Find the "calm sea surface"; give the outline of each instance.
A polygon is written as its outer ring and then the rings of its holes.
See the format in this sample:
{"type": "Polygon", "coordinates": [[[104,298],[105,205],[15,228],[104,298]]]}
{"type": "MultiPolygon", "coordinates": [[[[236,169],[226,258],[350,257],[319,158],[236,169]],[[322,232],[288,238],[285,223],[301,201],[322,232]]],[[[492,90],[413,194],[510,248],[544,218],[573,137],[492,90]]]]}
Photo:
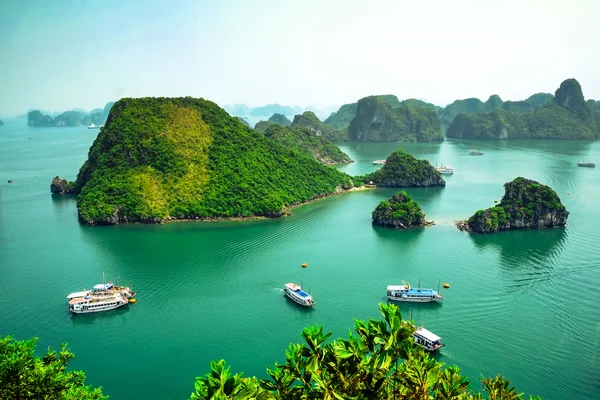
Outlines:
{"type": "Polygon", "coordinates": [[[195,377],[207,373],[210,360],[225,358],[234,371],[265,377],[265,366],[284,361],[285,348],[292,342],[301,343],[301,328],[318,323],[338,337],[346,336],[355,319],[379,318],[378,303],[386,301],[386,286],[404,281],[436,289],[439,281],[451,283],[451,289],[442,289],[444,304],[401,305],[404,314],[441,336],[446,345],[436,358],[445,363],[458,365],[479,391],[478,377],[505,374],[522,391],[554,399],[596,399],[600,390],[600,244],[600,169],[576,167],[579,160],[600,161],[600,142],[555,141],[447,141],[442,144],[362,143],[340,146],[357,162],[339,168],[349,174],[363,174],[377,169],[371,161],[387,157],[394,150],[403,149],[434,164],[453,164],[456,174],[447,178],[446,188],[408,189],[436,226],[404,231],[372,227],[370,216],[378,202],[391,196],[395,190],[381,189],[342,194],[294,209],[292,216],[276,220],[212,223],[180,223],[157,226],[131,225],[91,228],[78,224],[75,199],[50,196],[49,185],[55,175],[74,180],[98,131],[84,128],[27,128],[25,120],[7,120],[0,130],[0,335],[13,334],[18,340],[39,336],[38,351],[67,341],[76,358],[71,366],[85,370],[90,384],[101,386],[112,399],[183,399],[191,394],[195,377]],[[542,231],[518,231],[485,236],[459,231],[452,223],[502,198],[504,183],[518,176],[534,179],[555,189],[571,213],[567,228],[542,231]],[[70,315],[65,295],[102,282],[102,274],[129,284],[138,292],[138,303],[96,315],[70,315]],[[291,281],[310,287],[317,304],[312,310],[301,309],[284,298],[281,285],[291,281]],[[484,156],[469,156],[472,147],[484,151],[484,156]]]}

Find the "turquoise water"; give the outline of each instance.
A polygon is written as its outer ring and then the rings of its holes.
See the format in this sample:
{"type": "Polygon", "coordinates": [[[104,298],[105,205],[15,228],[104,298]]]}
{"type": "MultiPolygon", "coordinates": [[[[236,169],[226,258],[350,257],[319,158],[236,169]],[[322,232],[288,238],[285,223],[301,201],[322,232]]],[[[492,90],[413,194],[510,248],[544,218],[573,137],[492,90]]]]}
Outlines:
{"type": "Polygon", "coordinates": [[[441,144],[363,143],[340,146],[357,162],[339,168],[351,174],[363,174],[378,168],[371,163],[401,148],[433,163],[453,164],[455,171],[444,188],[408,189],[436,226],[402,231],[371,226],[370,215],[377,203],[396,192],[389,189],[366,190],[334,196],[294,209],[292,216],[276,220],[206,223],[179,223],[156,226],[135,225],[89,227],[78,224],[74,198],[50,196],[49,185],[54,175],[74,179],[97,132],[83,128],[27,128],[24,120],[6,120],[0,136],[0,335],[12,334],[19,340],[39,336],[39,351],[66,341],[76,357],[71,366],[85,370],[90,384],[101,385],[112,399],[146,398],[179,399],[190,396],[195,377],[208,372],[210,360],[225,358],[233,370],[264,377],[266,365],[283,361],[287,344],[301,341],[301,328],[316,323],[344,337],[356,318],[378,318],[378,303],[386,301],[386,285],[407,282],[437,289],[438,281],[451,283],[451,289],[442,289],[444,304],[401,305],[404,313],[440,336],[446,345],[436,358],[448,364],[457,364],[479,390],[478,376],[504,373],[522,391],[556,399],[597,397],[600,390],[600,309],[597,305],[600,277],[598,169],[576,167],[577,160],[600,161],[600,145],[596,142],[516,141],[504,142],[447,141],[441,144]],[[518,231],[485,236],[459,231],[452,223],[502,198],[503,183],[521,175],[553,186],[571,213],[567,228],[542,231],[518,231]],[[67,309],[66,294],[101,282],[102,274],[129,284],[138,292],[138,303],[96,315],[71,315],[67,309]],[[314,309],[302,309],[283,297],[282,287],[285,282],[303,283],[317,301],[314,309]],[[468,156],[472,147],[484,151],[484,156],[468,156]]]}

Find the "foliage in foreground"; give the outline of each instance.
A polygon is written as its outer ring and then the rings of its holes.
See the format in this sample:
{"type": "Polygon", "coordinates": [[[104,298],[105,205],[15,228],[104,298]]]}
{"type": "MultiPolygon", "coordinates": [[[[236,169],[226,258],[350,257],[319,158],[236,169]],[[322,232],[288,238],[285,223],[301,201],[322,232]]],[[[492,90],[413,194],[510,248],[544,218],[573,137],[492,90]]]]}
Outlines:
{"type": "Polygon", "coordinates": [[[413,342],[412,335],[415,326],[402,320],[398,306],[380,304],[380,310],[385,320],[354,321],[356,334],[350,333],[348,339],[328,340],[332,333],[324,333],[322,327],[314,326],[304,329],[302,333],[305,345],[291,344],[286,352],[286,363],[267,368],[268,379],[259,380],[255,377],[243,378],[241,373],[232,374],[223,360],[211,363],[211,371],[204,376],[197,377],[191,399],[399,399],[476,399],[509,400],[522,399],[522,393],[518,393],[508,380],[501,375],[481,380],[485,394],[470,392],[468,379],[461,375],[458,366],[448,367],[432,358],[413,342]]]}
{"type": "Polygon", "coordinates": [[[0,339],[0,399],[7,400],[17,399],[21,400],[34,399],[56,399],[85,400],[108,399],[102,393],[101,388],[94,388],[85,385],[85,374],[81,371],[67,371],[67,364],[74,358],[74,354],[68,351],[65,344],[62,344],[59,352],[48,349],[45,355],[41,358],[34,355],[36,339],[21,341],[15,340],[10,336],[0,339]]]}

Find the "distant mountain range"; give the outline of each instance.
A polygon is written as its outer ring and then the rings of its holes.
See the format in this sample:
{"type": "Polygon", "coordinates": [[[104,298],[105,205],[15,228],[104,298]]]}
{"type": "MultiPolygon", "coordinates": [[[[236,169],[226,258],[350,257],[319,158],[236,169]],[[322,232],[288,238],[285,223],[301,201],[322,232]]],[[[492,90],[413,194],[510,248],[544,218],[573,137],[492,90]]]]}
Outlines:
{"type": "Polygon", "coordinates": [[[318,109],[314,107],[303,107],[296,105],[293,106],[276,104],[269,104],[264,106],[252,107],[245,104],[235,104],[233,105],[224,105],[222,108],[228,112],[232,116],[236,116],[243,117],[247,116],[258,117],[264,117],[268,118],[275,114],[281,114],[285,116],[294,116],[309,111],[313,112],[319,119],[323,120],[338,109],[338,106],[332,106],[321,109],[318,109]]]}
{"type": "Polygon", "coordinates": [[[108,102],[104,108],[97,108],[88,113],[88,112],[82,109],[74,109],[69,111],[65,111],[61,113],[57,112],[48,113],[48,112],[35,109],[30,109],[26,115],[17,117],[20,118],[27,117],[28,122],[28,126],[48,127],[65,126],[76,126],[93,124],[99,126],[105,123],[111,108],[114,102],[108,102]]]}

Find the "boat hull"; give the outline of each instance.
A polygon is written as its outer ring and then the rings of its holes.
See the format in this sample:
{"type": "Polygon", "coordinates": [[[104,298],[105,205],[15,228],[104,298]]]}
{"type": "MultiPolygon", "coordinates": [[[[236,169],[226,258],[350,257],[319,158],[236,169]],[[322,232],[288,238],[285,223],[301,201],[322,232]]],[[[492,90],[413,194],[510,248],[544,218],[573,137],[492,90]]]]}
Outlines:
{"type": "Polygon", "coordinates": [[[76,308],[70,309],[71,312],[76,314],[93,313],[107,311],[119,308],[127,304],[128,303],[123,303],[123,304],[100,306],[99,306],[92,309],[90,308],[83,307],[75,309],[76,308]]]}
{"type": "Polygon", "coordinates": [[[388,296],[388,299],[393,301],[404,302],[422,303],[435,302],[441,299],[431,298],[405,298],[392,296],[388,296]]]}
{"type": "Polygon", "coordinates": [[[288,289],[286,289],[288,288],[284,289],[284,295],[295,303],[305,307],[311,307],[314,305],[314,301],[310,300],[311,301],[307,301],[304,299],[298,298],[295,294],[288,289]]]}

